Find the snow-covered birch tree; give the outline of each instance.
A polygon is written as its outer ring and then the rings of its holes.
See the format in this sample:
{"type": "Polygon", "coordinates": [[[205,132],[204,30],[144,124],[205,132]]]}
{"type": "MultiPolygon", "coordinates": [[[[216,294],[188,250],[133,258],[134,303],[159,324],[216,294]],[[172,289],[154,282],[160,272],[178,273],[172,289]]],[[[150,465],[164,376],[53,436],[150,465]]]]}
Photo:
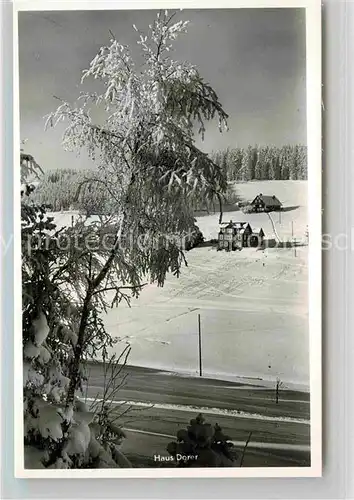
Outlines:
{"type": "MultiPolygon", "coordinates": [[[[213,198],[225,191],[227,184],[223,172],[206,154],[196,147],[194,140],[196,132],[204,136],[207,122],[215,118],[221,132],[226,126],[227,116],[211,86],[203,80],[196,67],[184,62],[177,62],[170,56],[175,38],[187,31],[187,21],[175,21],[175,14],[159,13],[146,35],[134,26],[144,62],[143,68],[135,65],[128,48],[113,37],[108,45],[101,48],[82,77],[82,83],[91,78],[98,80],[103,88],[101,93],[81,93],[76,104],[61,102],[57,110],[47,117],[47,126],[54,126],[63,120],[66,124],[62,145],[73,152],[85,149],[104,175],[89,182],[104,182],[108,192],[113,193],[115,222],[107,228],[90,227],[97,241],[102,231],[108,231],[112,237],[109,245],[95,249],[73,245],[61,255],[60,266],[55,272],[55,278],[63,284],[67,279],[75,300],[75,307],[70,309],[69,319],[64,320],[64,332],[71,332],[69,361],[62,381],[65,389],[56,393],[62,408],[56,418],[60,425],[59,435],[46,448],[46,455],[40,462],[50,467],[87,465],[81,454],[79,462],[74,460],[72,445],[79,419],[74,417],[78,407],[76,395],[82,380],[82,363],[88,354],[104,349],[108,341],[99,314],[107,307],[106,292],[114,293],[112,304],[117,304],[123,299],[129,300],[128,293],[137,295],[146,282],[155,282],[162,287],[168,271],[178,275],[185,260],[180,240],[169,236],[182,236],[195,224],[190,208],[193,198],[203,193],[206,198],[213,198]],[[92,118],[92,110],[97,107],[104,112],[105,120],[96,124],[92,118]],[[134,234],[133,245],[122,245],[128,234],[134,234]]],[[[55,327],[55,301],[51,300],[47,288],[41,287],[44,304],[32,294],[26,311],[28,339],[35,347],[35,358],[41,345],[37,341],[38,320],[47,336],[55,327]]],[[[81,432],[87,449],[91,442],[86,419],[81,432]]],[[[89,229],[83,223],[79,229],[80,238],[84,241],[89,229]]],[[[42,386],[42,378],[39,382],[40,401],[45,401],[47,392],[42,386]]],[[[35,218],[39,225],[36,231],[51,230],[35,218]]],[[[52,263],[48,254],[47,271],[39,276],[44,278],[52,263]]],[[[73,237],[78,225],[65,232],[73,237]]],[[[32,351],[27,351],[33,366],[32,351]]],[[[55,336],[48,337],[52,342],[56,343],[55,336]]],[[[30,287],[33,280],[27,279],[30,287]]]]}

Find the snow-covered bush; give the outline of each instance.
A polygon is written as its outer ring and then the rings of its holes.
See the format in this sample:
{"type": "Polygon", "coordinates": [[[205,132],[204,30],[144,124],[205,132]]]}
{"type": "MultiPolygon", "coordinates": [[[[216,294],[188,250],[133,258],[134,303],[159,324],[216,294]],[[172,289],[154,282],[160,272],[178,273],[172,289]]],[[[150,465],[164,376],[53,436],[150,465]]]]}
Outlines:
{"type": "Polygon", "coordinates": [[[242,209],[242,212],[246,214],[253,213],[255,212],[255,208],[251,204],[247,204],[243,206],[242,205],[241,211],[242,209]]]}
{"type": "Polygon", "coordinates": [[[196,418],[191,420],[187,429],[182,429],[177,432],[177,441],[169,443],[167,450],[175,459],[179,467],[234,467],[237,456],[234,446],[229,437],[223,434],[221,427],[217,424],[214,426],[206,422],[201,413],[196,418]]]}

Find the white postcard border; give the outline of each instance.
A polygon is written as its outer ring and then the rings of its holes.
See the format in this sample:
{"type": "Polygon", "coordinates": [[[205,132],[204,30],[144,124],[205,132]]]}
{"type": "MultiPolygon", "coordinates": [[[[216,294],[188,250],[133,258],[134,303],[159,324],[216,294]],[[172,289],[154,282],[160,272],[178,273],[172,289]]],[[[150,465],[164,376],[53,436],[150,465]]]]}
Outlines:
{"type": "Polygon", "coordinates": [[[14,0],[13,34],[14,62],[13,66],[14,148],[14,220],[20,220],[20,174],[18,166],[20,164],[19,85],[18,42],[18,11],[83,10],[109,10],[166,9],[249,8],[306,8],[306,65],[307,111],[308,178],[309,244],[309,325],[310,359],[311,467],[224,468],[174,469],[170,468],[63,470],[32,470],[24,468],[22,377],[23,372],[22,359],[22,330],[21,255],[21,239],[20,224],[14,225],[14,358],[14,366],[15,434],[14,438],[15,454],[15,478],[22,478],[162,478],[234,478],[321,477],[322,473],[322,222],[322,191],[321,187],[322,167],[321,95],[322,91],[321,66],[321,0],[223,0],[216,2],[212,0],[183,0],[177,2],[173,0],[135,0],[109,1],[105,0],[85,2],[74,0],[14,0]]]}

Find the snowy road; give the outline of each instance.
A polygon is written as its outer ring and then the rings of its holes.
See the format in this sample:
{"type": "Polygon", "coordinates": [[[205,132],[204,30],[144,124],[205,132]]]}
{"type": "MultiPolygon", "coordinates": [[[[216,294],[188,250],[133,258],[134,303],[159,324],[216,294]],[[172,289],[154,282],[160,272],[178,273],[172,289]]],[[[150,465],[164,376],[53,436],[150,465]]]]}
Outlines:
{"type": "MultiPolygon", "coordinates": [[[[285,390],[281,391],[279,403],[275,404],[274,391],[263,387],[195,377],[181,377],[171,373],[136,367],[126,366],[120,375],[125,378],[125,382],[114,397],[117,416],[123,415],[116,421],[126,429],[127,437],[123,444],[122,450],[133,457],[137,455],[150,466],[153,454],[166,454],[166,447],[178,430],[186,426],[191,418],[195,417],[198,412],[202,412],[210,424],[218,423],[241,450],[251,431],[252,433],[251,445],[245,466],[280,466],[307,465],[309,460],[310,431],[309,420],[310,411],[309,394],[285,390]]],[[[87,393],[89,404],[96,396],[101,397],[103,390],[103,374],[101,365],[92,365],[90,371],[89,385],[87,393]]]]}

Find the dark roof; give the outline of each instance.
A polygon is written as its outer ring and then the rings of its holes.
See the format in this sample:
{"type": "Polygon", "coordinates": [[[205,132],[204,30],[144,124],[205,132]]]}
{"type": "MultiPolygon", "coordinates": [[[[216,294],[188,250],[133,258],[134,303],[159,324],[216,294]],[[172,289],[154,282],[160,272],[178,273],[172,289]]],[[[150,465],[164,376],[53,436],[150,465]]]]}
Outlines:
{"type": "Polygon", "coordinates": [[[256,199],[260,199],[265,205],[266,206],[282,206],[282,204],[277,197],[273,195],[274,196],[259,194],[260,195],[256,196],[252,203],[252,204],[255,203],[256,199]]]}
{"type": "Polygon", "coordinates": [[[262,235],[264,236],[265,234],[262,228],[253,228],[253,234],[257,234],[262,235]]]}
{"type": "Polygon", "coordinates": [[[242,229],[247,227],[248,225],[252,229],[249,223],[247,222],[240,222],[230,221],[228,222],[224,222],[220,224],[220,227],[229,228],[229,227],[233,227],[237,229],[242,229]]]}

